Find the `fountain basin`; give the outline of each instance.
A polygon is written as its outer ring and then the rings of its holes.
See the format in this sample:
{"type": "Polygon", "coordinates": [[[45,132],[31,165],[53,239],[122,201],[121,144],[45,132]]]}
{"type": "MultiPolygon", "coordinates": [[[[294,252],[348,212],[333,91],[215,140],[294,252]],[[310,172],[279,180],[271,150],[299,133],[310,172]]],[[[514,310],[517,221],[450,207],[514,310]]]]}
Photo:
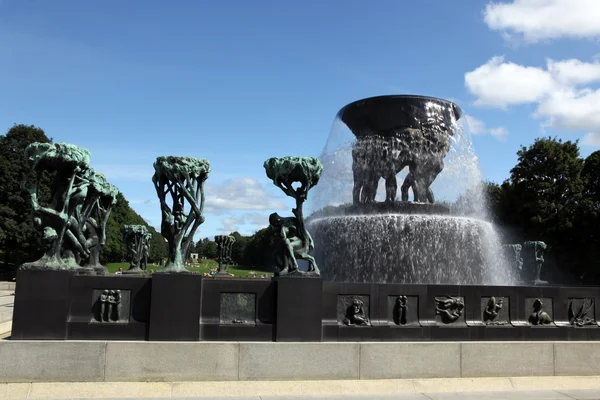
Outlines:
{"type": "Polygon", "coordinates": [[[314,219],[309,222],[308,228],[315,242],[314,255],[321,269],[324,280],[338,282],[446,284],[482,284],[506,285],[514,283],[510,271],[505,267],[499,250],[493,250],[497,243],[496,233],[490,223],[475,219],[445,215],[371,214],[332,216],[314,219]]]}

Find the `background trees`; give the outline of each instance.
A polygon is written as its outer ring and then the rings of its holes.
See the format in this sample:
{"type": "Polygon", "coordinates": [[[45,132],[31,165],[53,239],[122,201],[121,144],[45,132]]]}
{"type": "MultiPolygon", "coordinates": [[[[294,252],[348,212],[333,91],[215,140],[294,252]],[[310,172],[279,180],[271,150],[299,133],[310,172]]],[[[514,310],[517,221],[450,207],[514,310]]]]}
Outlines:
{"type": "Polygon", "coordinates": [[[522,146],[518,153],[518,164],[511,170],[509,178],[501,184],[487,183],[487,197],[495,223],[499,225],[503,232],[503,242],[508,243],[521,243],[528,240],[542,240],[549,245],[544,271],[551,282],[583,282],[591,284],[600,283],[600,243],[599,239],[600,227],[599,213],[600,209],[599,183],[600,179],[600,152],[593,153],[585,159],[580,156],[578,143],[549,137],[536,139],[534,143],[528,147],[522,146]]]}
{"type": "MultiPolygon", "coordinates": [[[[584,158],[580,156],[578,143],[547,137],[537,139],[532,145],[522,147],[518,152],[518,162],[503,183],[485,182],[484,187],[485,196],[490,208],[491,219],[500,229],[503,243],[522,243],[529,240],[542,240],[548,244],[542,278],[554,282],[584,282],[588,284],[600,284],[600,150],[584,158]]],[[[28,170],[24,154],[25,147],[34,142],[52,143],[40,127],[14,124],[0,139],[0,253],[4,255],[4,266],[13,266],[40,258],[44,251],[39,234],[33,227],[32,212],[27,196],[21,189],[21,180],[28,170]]],[[[152,234],[149,262],[156,262],[166,257],[167,250],[164,238],[130,207],[120,191],[106,226],[106,244],[101,254],[101,263],[121,261],[126,253],[120,229],[124,225],[146,225],[152,234]]],[[[236,240],[232,250],[232,258],[240,265],[253,269],[268,265],[271,243],[270,228],[266,227],[247,237],[232,231],[236,240]]],[[[201,257],[216,259],[217,246],[209,237],[195,243],[194,250],[201,257]]],[[[52,177],[44,173],[39,192],[42,200],[49,197],[49,184],[52,177]]],[[[468,211],[468,195],[459,198],[454,206],[468,211]]]]}

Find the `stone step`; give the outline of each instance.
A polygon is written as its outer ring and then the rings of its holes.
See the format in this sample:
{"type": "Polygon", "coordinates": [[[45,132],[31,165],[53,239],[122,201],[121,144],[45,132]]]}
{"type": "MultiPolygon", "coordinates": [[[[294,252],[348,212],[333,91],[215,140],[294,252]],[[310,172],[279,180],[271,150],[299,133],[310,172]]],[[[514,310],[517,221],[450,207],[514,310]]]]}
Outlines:
{"type": "Polygon", "coordinates": [[[13,297],[14,290],[0,290],[0,298],[3,297],[9,296],[13,297]]]}
{"type": "Polygon", "coordinates": [[[16,282],[0,282],[0,290],[10,290],[14,291],[15,290],[16,282]]]}
{"type": "Polygon", "coordinates": [[[0,299],[0,306],[2,306],[10,304],[14,304],[14,296],[10,296],[10,295],[8,296],[1,296],[0,299]]]}

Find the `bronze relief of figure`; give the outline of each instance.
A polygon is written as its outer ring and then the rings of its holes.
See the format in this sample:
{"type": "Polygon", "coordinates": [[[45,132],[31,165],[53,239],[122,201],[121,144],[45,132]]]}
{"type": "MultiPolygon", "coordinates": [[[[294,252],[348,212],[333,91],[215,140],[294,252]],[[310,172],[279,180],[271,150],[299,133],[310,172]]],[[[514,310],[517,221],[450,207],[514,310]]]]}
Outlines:
{"type": "Polygon", "coordinates": [[[436,304],[436,315],[439,315],[443,323],[447,324],[452,323],[456,321],[462,316],[464,309],[464,302],[461,298],[457,297],[448,296],[444,297],[435,298],[436,304]]]}
{"type": "Polygon", "coordinates": [[[533,311],[529,318],[529,323],[533,325],[547,325],[552,323],[552,320],[547,312],[543,311],[543,304],[540,299],[536,299],[533,304],[533,311]]]}
{"type": "Polygon", "coordinates": [[[343,321],[344,325],[369,326],[369,321],[364,311],[364,302],[359,299],[354,299],[351,305],[347,308],[346,317],[343,321]]]}

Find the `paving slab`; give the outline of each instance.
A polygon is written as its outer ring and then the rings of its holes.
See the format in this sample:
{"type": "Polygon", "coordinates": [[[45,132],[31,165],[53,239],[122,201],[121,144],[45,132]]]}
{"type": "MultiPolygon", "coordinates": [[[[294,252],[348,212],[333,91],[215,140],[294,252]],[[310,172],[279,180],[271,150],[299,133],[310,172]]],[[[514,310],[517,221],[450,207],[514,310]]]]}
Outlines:
{"type": "Polygon", "coordinates": [[[13,317],[13,309],[11,308],[6,308],[0,307],[0,323],[3,323],[8,321],[12,321],[13,317]]]}
{"type": "Polygon", "coordinates": [[[130,383],[110,382],[97,382],[93,384],[89,384],[84,382],[72,382],[68,383],[33,383],[27,399],[70,398],[79,397],[88,399],[97,398],[162,398],[167,398],[171,397],[171,386],[169,383],[149,382],[130,383]]]}
{"type": "Polygon", "coordinates": [[[423,394],[432,400],[568,400],[573,400],[573,398],[555,391],[516,391],[511,392],[472,392],[450,393],[425,393],[423,394]]]}
{"type": "Polygon", "coordinates": [[[558,392],[565,395],[569,396],[574,399],[581,400],[596,400],[600,399],[600,390],[559,390],[558,392]]]}
{"type": "Polygon", "coordinates": [[[30,383],[0,383],[0,400],[7,400],[26,399],[29,392],[30,387],[30,383]]]}

